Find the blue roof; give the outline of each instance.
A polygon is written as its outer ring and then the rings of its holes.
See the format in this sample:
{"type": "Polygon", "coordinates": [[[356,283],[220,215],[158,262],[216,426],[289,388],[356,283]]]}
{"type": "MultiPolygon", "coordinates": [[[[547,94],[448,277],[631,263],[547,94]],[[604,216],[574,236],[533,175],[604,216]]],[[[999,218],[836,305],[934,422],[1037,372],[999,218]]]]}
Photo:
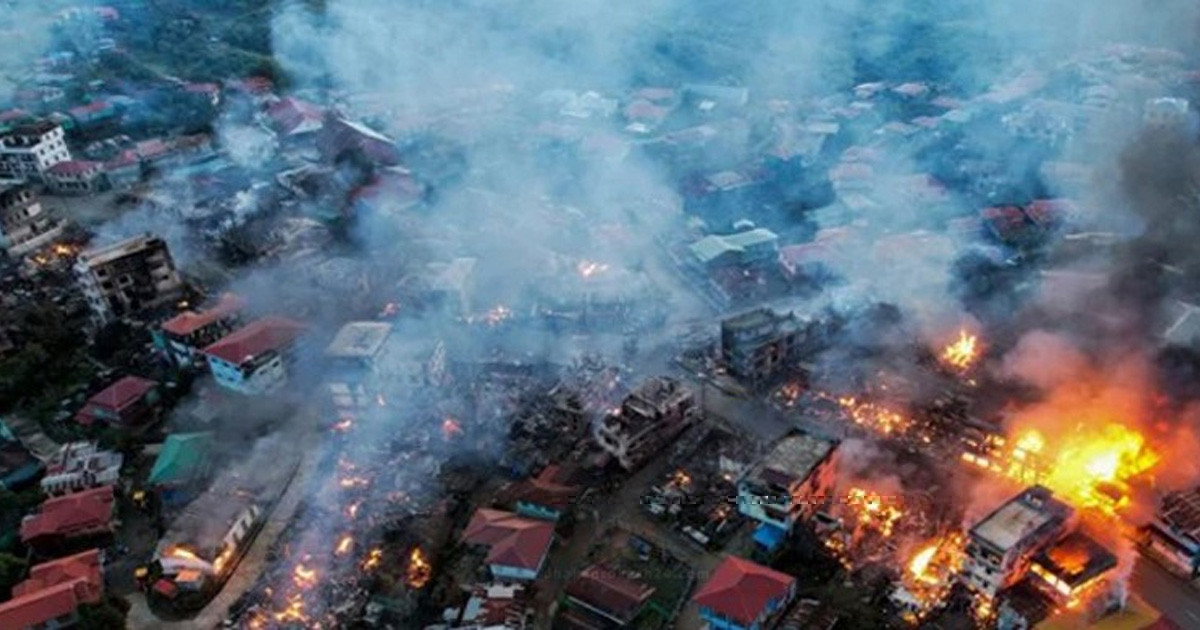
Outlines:
{"type": "Polygon", "coordinates": [[[755,542],[769,550],[773,550],[779,547],[783,543],[787,536],[787,531],[765,523],[759,525],[753,536],[755,542]]]}

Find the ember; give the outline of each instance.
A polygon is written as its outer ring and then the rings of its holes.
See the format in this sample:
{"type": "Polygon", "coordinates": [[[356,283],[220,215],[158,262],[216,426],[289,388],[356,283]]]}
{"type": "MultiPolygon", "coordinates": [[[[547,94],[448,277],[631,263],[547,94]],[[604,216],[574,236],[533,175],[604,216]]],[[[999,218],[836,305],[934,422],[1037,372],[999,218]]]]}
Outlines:
{"type": "Polygon", "coordinates": [[[344,555],[352,549],[353,545],[353,537],[349,535],[345,535],[340,540],[335,550],[336,555],[344,555]]]}
{"type": "Polygon", "coordinates": [[[350,476],[352,477],[343,477],[339,483],[341,487],[345,489],[364,488],[370,485],[370,480],[365,477],[350,476]]]}
{"type": "Polygon", "coordinates": [[[304,611],[304,603],[300,595],[296,594],[290,599],[287,607],[283,610],[275,614],[275,620],[281,622],[306,622],[308,619],[304,611]]]}
{"type": "Polygon", "coordinates": [[[398,303],[394,302],[388,302],[383,308],[380,313],[379,317],[392,317],[396,315],[399,311],[399,307],[398,303]]]}
{"type": "Polygon", "coordinates": [[[318,575],[316,570],[307,568],[302,564],[298,564],[293,571],[293,581],[298,588],[305,589],[310,588],[316,584],[318,575]]]}
{"type": "Polygon", "coordinates": [[[370,551],[362,564],[362,569],[365,571],[373,570],[379,566],[381,562],[383,554],[381,549],[375,548],[370,551]]]}
{"type": "Polygon", "coordinates": [[[348,518],[352,519],[356,518],[357,514],[362,502],[361,501],[357,501],[347,506],[346,510],[348,518]]]}
{"type": "Polygon", "coordinates": [[[423,553],[419,547],[414,547],[410,554],[407,572],[407,583],[411,589],[422,589],[430,580],[432,573],[432,567],[426,559],[423,553]]]}
{"type": "Polygon", "coordinates": [[[332,426],[332,429],[336,432],[343,433],[349,431],[353,424],[352,420],[348,418],[339,421],[332,426]]]}
{"type": "Polygon", "coordinates": [[[941,358],[946,364],[958,370],[964,371],[970,368],[978,358],[977,337],[969,334],[964,330],[960,330],[957,340],[947,346],[943,351],[941,358]]]}
{"type": "Polygon", "coordinates": [[[454,418],[448,417],[443,420],[441,428],[444,440],[448,441],[464,433],[460,425],[454,418]]]}
{"type": "Polygon", "coordinates": [[[910,428],[911,422],[905,416],[874,403],[861,401],[853,397],[844,396],[836,398],[836,401],[855,424],[885,435],[900,434],[910,428]]]}

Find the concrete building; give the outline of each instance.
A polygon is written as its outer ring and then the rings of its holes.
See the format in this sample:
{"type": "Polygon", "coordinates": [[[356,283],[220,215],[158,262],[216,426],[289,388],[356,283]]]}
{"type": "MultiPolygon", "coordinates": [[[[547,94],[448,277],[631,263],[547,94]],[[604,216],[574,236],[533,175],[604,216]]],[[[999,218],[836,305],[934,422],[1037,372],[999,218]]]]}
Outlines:
{"type": "Polygon", "coordinates": [[[172,360],[175,365],[186,368],[205,364],[204,358],[200,355],[201,350],[227,334],[236,326],[245,303],[241,298],[231,293],[222,295],[217,303],[209,308],[198,311],[186,310],[167,320],[152,334],[157,348],[172,360]]]}
{"type": "Polygon", "coordinates": [[[255,321],[227,335],[203,350],[216,383],[227,389],[245,394],[254,395],[273,392],[286,383],[294,354],[295,343],[305,328],[299,323],[283,317],[267,317],[255,321]]]}
{"type": "Polygon", "coordinates": [[[93,313],[94,322],[101,325],[116,319],[133,316],[143,311],[160,307],[177,301],[183,295],[184,285],[164,240],[146,233],[108,246],[86,251],[78,257],[75,268],[77,279],[93,313]]]}
{"type": "Polygon", "coordinates": [[[1041,486],[1033,486],[1006,502],[970,529],[968,536],[967,557],[963,570],[964,582],[969,589],[986,598],[994,599],[1001,590],[1014,584],[1025,576],[1034,557],[1057,542],[1073,529],[1075,516],[1074,511],[1068,504],[1054,498],[1051,491],[1041,486]]]}
{"type": "Polygon", "coordinates": [[[793,313],[779,314],[767,308],[760,308],[723,320],[721,324],[720,349],[720,358],[731,374],[755,386],[767,384],[786,369],[796,358],[798,345],[802,338],[802,320],[793,313]]]}
{"type": "Polygon", "coordinates": [[[46,473],[41,482],[42,491],[51,497],[93,488],[112,485],[119,481],[123,457],[120,453],[102,450],[93,442],[76,442],[63,445],[46,466],[46,473]]]}
{"type": "Polygon", "coordinates": [[[102,188],[105,170],[103,163],[95,161],[77,160],[67,160],[56,164],[47,169],[45,180],[50,190],[61,195],[83,195],[97,192],[102,188]]]}
{"type": "Polygon", "coordinates": [[[732,267],[749,268],[775,265],[778,259],[779,241],[778,235],[764,228],[756,228],[728,235],[708,235],[687,247],[693,263],[706,271],[732,267]]]}
{"type": "Polygon", "coordinates": [[[781,438],[737,483],[737,499],[739,512],[765,526],[784,532],[790,532],[797,523],[813,515],[821,508],[833,485],[838,456],[838,445],[836,441],[794,431],[781,438]]]}
{"type": "Polygon", "coordinates": [[[44,210],[36,194],[31,188],[21,185],[0,190],[0,246],[9,256],[19,257],[44,246],[62,234],[65,224],[50,217],[44,210]]]}
{"type": "Polygon", "coordinates": [[[36,565],[31,568],[27,579],[13,586],[11,599],[0,604],[0,627],[15,630],[54,630],[76,626],[80,622],[79,607],[100,604],[104,600],[105,584],[103,570],[103,561],[99,550],[93,549],[78,554],[36,565]]]}
{"type": "Polygon", "coordinates": [[[0,179],[6,179],[46,183],[46,175],[50,168],[57,164],[72,159],[65,142],[64,131],[60,125],[47,121],[43,121],[18,127],[0,136],[0,179]]]}
{"type": "Polygon", "coordinates": [[[635,470],[682,432],[700,414],[692,392],[676,380],[665,377],[650,378],[627,397],[619,410],[604,417],[595,427],[594,436],[598,444],[626,470],[635,470]]]}
{"type": "Polygon", "coordinates": [[[375,385],[378,367],[385,353],[387,342],[394,326],[384,322],[365,321],[348,323],[339,331],[326,349],[324,355],[329,368],[328,388],[333,409],[339,419],[354,419],[368,408],[376,404],[378,395],[382,393],[375,385]]]}
{"type": "Polygon", "coordinates": [[[1146,526],[1143,532],[1148,549],[1177,574],[1192,578],[1200,576],[1200,487],[1170,493],[1164,496],[1152,522],[1146,526]]]}

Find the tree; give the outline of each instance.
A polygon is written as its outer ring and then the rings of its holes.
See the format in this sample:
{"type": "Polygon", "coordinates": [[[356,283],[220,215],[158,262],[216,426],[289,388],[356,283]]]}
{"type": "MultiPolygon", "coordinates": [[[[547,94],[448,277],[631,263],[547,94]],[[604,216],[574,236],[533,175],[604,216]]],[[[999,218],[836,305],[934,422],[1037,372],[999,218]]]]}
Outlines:
{"type": "Polygon", "coordinates": [[[126,614],[127,606],[122,606],[110,599],[99,604],[82,606],[79,610],[79,619],[77,627],[81,630],[123,630],[126,626],[126,614]]]}
{"type": "Polygon", "coordinates": [[[11,596],[11,589],[23,579],[27,564],[25,560],[10,553],[0,552],[0,598],[7,599],[11,596]]]}

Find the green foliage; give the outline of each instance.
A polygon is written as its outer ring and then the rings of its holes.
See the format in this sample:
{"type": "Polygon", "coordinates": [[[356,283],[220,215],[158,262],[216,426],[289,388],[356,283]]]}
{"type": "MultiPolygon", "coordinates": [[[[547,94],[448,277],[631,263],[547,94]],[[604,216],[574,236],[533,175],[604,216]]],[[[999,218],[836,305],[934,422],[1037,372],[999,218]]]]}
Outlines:
{"type": "Polygon", "coordinates": [[[83,606],[79,610],[79,622],[76,627],[82,630],[123,630],[126,626],[126,611],[115,601],[106,601],[99,604],[83,606]]]}
{"type": "Polygon", "coordinates": [[[25,560],[10,553],[0,552],[0,599],[8,599],[11,595],[11,589],[23,579],[27,564],[25,560]]]}
{"type": "Polygon", "coordinates": [[[35,400],[58,388],[70,383],[76,372],[72,366],[81,354],[79,333],[71,327],[59,309],[49,304],[34,304],[17,313],[18,327],[31,341],[24,343],[16,353],[0,361],[0,411],[8,411],[22,403],[35,400]]]}

